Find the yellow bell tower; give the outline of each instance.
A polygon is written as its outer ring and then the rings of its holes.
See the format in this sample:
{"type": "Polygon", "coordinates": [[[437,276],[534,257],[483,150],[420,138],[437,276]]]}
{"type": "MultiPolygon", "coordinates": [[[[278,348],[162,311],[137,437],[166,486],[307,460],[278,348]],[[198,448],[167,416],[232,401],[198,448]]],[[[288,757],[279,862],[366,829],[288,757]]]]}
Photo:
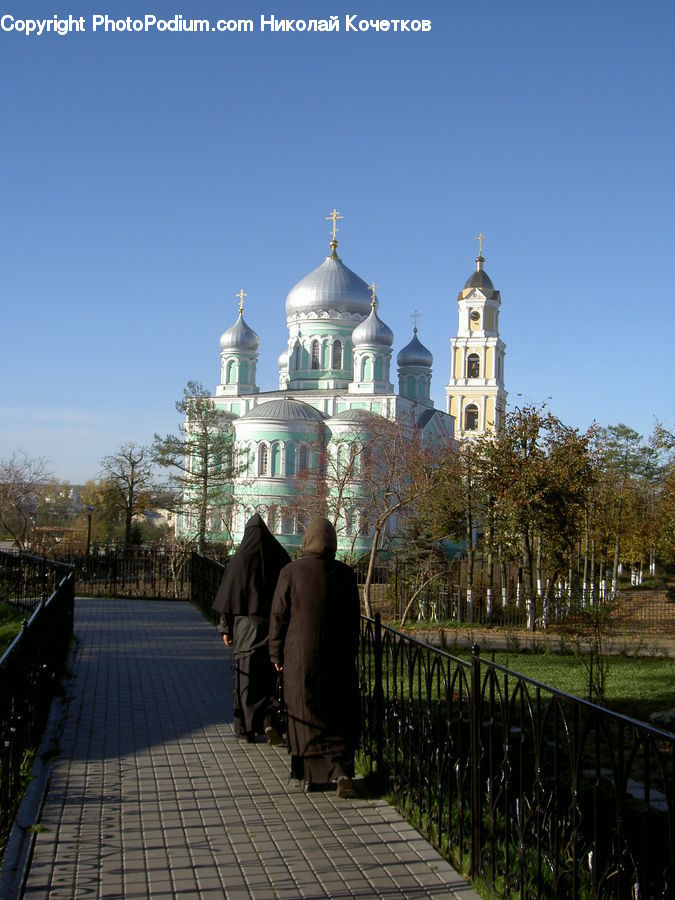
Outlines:
{"type": "Polygon", "coordinates": [[[476,268],[458,295],[458,310],[459,316],[457,336],[451,339],[450,379],[446,389],[446,411],[455,417],[455,437],[459,439],[473,435],[493,432],[499,428],[504,415],[507,393],[504,387],[504,365],[505,345],[499,337],[500,292],[494,289],[492,282],[483,267],[485,260],[482,254],[484,236],[481,232],[477,238],[479,242],[479,251],[476,261],[476,268]]]}

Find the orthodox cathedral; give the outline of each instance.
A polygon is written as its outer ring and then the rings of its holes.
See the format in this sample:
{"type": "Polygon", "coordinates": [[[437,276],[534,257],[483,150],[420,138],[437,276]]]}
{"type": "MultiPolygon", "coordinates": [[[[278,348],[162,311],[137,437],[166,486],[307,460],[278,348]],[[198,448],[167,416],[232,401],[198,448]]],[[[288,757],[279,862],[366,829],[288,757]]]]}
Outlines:
{"type": "MultiPolygon", "coordinates": [[[[457,336],[451,340],[450,379],[446,388],[446,411],[436,410],[430,396],[433,356],[419,339],[416,325],[411,339],[396,355],[396,373],[392,373],[394,334],[381,317],[375,284],[370,285],[347,267],[338,254],[337,223],[342,217],[335,209],[326,219],[332,221],[330,252],[322,263],[290,288],[285,304],[288,338],[278,359],[279,389],[262,392],[255,381],[260,345],[259,337],[244,319],[244,291],[239,291],[239,318],[220,336],[220,380],[212,399],[220,414],[223,429],[233,440],[235,466],[229,501],[210,511],[209,540],[231,540],[236,547],[249,517],[258,511],[289,552],[299,548],[309,512],[301,497],[320,494],[319,480],[330,505],[331,492],[339,491],[339,502],[333,503],[341,552],[359,555],[369,549],[369,527],[363,496],[359,496],[358,461],[364,434],[381,416],[417,431],[423,443],[445,444],[497,428],[505,407],[504,344],[499,337],[500,296],[485,271],[481,243],[475,269],[458,295],[459,321],[457,336]],[[349,479],[340,479],[339,472],[349,471],[349,479]],[[326,479],[327,464],[335,476],[326,479]]],[[[178,532],[187,537],[192,530],[187,518],[179,519],[178,532]]],[[[394,534],[398,523],[391,519],[389,526],[394,534]]]]}

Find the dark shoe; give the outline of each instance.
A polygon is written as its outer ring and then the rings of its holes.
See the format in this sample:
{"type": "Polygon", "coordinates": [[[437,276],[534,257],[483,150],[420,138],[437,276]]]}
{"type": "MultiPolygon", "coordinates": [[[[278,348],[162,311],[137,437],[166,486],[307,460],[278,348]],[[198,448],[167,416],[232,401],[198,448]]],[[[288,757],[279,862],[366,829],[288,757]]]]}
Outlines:
{"type": "Polygon", "coordinates": [[[353,798],[356,793],[352,780],[348,776],[344,775],[338,778],[336,792],[337,796],[343,798],[353,798]]]}
{"type": "Polygon", "coordinates": [[[251,744],[252,743],[256,743],[256,736],[255,732],[248,732],[246,736],[247,743],[251,744]]]}
{"type": "Polygon", "coordinates": [[[282,739],[277,729],[274,725],[268,725],[265,729],[265,735],[269,744],[273,746],[276,746],[282,743],[282,739]]]}

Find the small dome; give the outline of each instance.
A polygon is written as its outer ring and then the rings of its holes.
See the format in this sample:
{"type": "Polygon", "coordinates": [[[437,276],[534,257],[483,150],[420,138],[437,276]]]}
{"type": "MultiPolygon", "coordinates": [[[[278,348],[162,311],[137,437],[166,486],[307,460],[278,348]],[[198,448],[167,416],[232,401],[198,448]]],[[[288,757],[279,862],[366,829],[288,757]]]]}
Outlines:
{"type": "Polygon", "coordinates": [[[366,319],[355,328],[352,334],[352,339],[354,346],[381,346],[392,347],[394,336],[392,330],[383,322],[379,318],[373,306],[370,313],[366,319]]]}
{"type": "Polygon", "coordinates": [[[338,256],[328,256],[322,264],[299,281],[289,292],[286,299],[286,315],[302,312],[315,313],[327,310],[343,313],[367,316],[370,310],[371,299],[369,287],[366,282],[344,265],[338,256]]]}
{"type": "Polygon", "coordinates": [[[464,290],[479,289],[486,297],[490,297],[494,292],[494,287],[490,278],[482,267],[484,262],[483,256],[479,256],[476,261],[477,268],[467,280],[464,285],[464,290]]]}
{"type": "Polygon", "coordinates": [[[287,370],[289,361],[289,354],[287,348],[279,355],[278,360],[278,368],[281,370],[287,370]]]}
{"type": "Polygon", "coordinates": [[[290,398],[282,398],[269,401],[256,405],[242,416],[240,420],[261,419],[272,421],[289,421],[298,420],[323,422],[324,416],[319,410],[307,403],[290,398]]]}
{"type": "Polygon", "coordinates": [[[416,328],[412,340],[397,354],[397,365],[400,367],[431,367],[433,364],[433,356],[429,350],[420,342],[417,336],[417,330],[416,328]]]}
{"type": "Polygon", "coordinates": [[[345,410],[331,417],[332,421],[359,423],[367,424],[380,415],[367,410],[356,408],[351,409],[345,410]]]}
{"type": "Polygon", "coordinates": [[[240,312],[236,323],[224,332],[220,338],[220,344],[221,350],[232,350],[253,352],[258,350],[260,342],[258,335],[245,323],[242,312],[240,312]]]}

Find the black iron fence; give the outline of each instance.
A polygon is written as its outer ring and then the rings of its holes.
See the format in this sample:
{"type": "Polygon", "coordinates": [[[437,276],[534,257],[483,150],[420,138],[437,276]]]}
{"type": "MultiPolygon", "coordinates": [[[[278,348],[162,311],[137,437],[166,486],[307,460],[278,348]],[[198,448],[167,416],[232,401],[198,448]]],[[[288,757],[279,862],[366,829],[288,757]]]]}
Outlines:
{"type": "MultiPolygon", "coordinates": [[[[39,744],[52,700],[57,689],[60,674],[66,661],[73,629],[74,577],[72,569],[47,561],[45,567],[49,578],[56,583],[49,597],[39,599],[30,617],[24,624],[20,632],[0,659],[0,834],[5,834],[11,822],[24,782],[26,754],[39,744]]],[[[21,556],[21,566],[30,569],[34,561],[21,556]]],[[[20,584],[31,580],[27,574],[20,584]]]]}
{"type": "Polygon", "coordinates": [[[226,568],[225,564],[204,556],[194,551],[191,556],[190,572],[191,570],[190,597],[191,602],[199,608],[208,620],[215,621],[216,617],[212,610],[212,604],[226,568]]]}
{"type": "Polygon", "coordinates": [[[71,570],[70,566],[42,557],[11,552],[0,551],[0,602],[8,604],[18,610],[29,612],[53,593],[58,582],[71,570]]]}
{"type": "Polygon", "coordinates": [[[438,849],[501,897],[672,897],[675,885],[675,736],[546,686],[480,657],[477,646],[468,662],[383,626],[378,617],[362,620],[361,682],[364,722],[363,748],[372,768],[392,790],[396,803],[438,849]]]}

